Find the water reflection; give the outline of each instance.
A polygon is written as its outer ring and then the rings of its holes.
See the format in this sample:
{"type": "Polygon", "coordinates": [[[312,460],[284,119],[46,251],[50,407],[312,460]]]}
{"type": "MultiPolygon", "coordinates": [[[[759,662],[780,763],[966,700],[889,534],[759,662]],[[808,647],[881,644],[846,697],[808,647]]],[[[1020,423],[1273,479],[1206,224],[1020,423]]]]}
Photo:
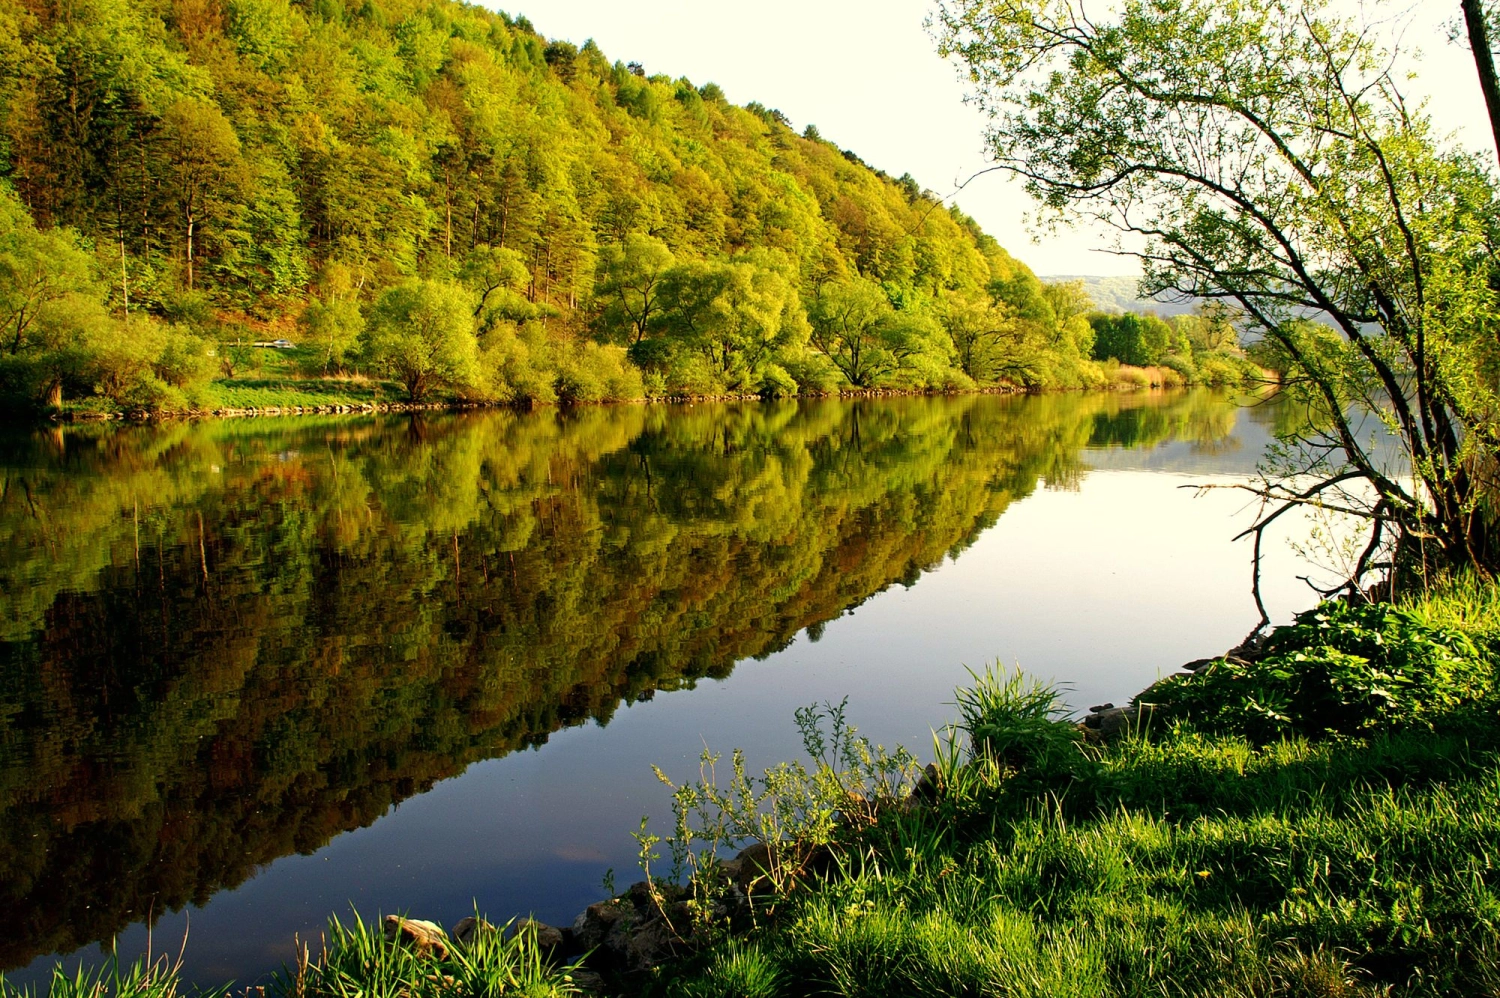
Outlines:
{"type": "Polygon", "coordinates": [[[1144,448],[1168,442],[1220,459],[1235,423],[1235,405],[1205,392],[1172,396],[972,397],[476,414],[444,417],[238,421],[127,428],[79,428],[0,437],[0,587],[0,899],[11,929],[0,938],[0,968],[107,938],[150,913],[201,903],[280,856],[310,852],[478,760],[500,756],[590,719],[607,722],[620,705],[727,673],[742,659],[766,656],[895,582],[907,584],[973,540],[1038,483],[1075,484],[1098,448],[1144,448]]]}

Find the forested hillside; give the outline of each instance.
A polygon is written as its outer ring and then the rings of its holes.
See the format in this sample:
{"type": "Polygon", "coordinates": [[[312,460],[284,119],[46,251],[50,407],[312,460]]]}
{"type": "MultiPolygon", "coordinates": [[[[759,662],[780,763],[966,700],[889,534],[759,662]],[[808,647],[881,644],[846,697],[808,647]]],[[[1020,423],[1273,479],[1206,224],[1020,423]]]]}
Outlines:
{"type": "Polygon", "coordinates": [[[1028,386],[1086,380],[1089,331],[1077,316],[1056,315],[1039,281],[958,210],[946,208],[907,175],[895,180],[809,130],[799,137],[776,110],[730,105],[720,90],[611,60],[594,45],[547,41],[525,19],[444,0],[0,0],[0,301],[6,393],[53,403],[92,394],[141,408],[185,407],[210,377],[241,378],[264,356],[249,344],[278,337],[296,342],[303,375],[387,376],[416,400],[438,393],[527,401],[751,390],[774,394],[848,386],[955,387],[1004,380],[1028,386]]]}

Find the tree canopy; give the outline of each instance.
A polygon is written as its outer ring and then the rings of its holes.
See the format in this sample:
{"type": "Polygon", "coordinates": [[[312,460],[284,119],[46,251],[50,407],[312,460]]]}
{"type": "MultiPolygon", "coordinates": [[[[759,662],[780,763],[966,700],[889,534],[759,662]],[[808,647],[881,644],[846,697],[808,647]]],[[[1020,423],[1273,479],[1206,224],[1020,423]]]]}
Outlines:
{"type": "MultiPolygon", "coordinates": [[[[730,105],[719,88],[610,61],[597,45],[547,41],[523,19],[448,0],[370,0],[360,5],[259,0],[0,0],[0,201],[0,226],[27,232],[52,271],[79,279],[72,305],[111,319],[48,350],[19,347],[0,377],[0,396],[34,402],[101,396],[121,408],[196,405],[209,372],[233,379],[255,360],[246,343],[294,337],[316,348],[306,376],[393,372],[375,310],[387,291],[419,281],[454,282],[475,297],[469,329],[478,366],[464,379],[439,378],[437,395],[522,401],[597,396],[590,385],[660,395],[874,388],[943,389],[993,383],[1035,387],[1103,384],[1076,326],[1065,336],[1039,304],[1044,286],[968,217],[911,178],[874,169],[812,128],[798,134],[774,108],[730,105]],[[161,374],[181,367],[141,353],[125,325],[174,327],[172,343],[198,345],[195,380],[161,374]],[[825,304],[868,295],[882,321],[860,331],[830,327],[825,304]],[[1005,325],[974,320],[991,308],[1010,316],[1005,325]]],[[[3,272],[0,299],[25,298],[25,278],[3,272]]]]}
{"type": "Polygon", "coordinates": [[[1327,431],[1294,440],[1293,457],[1263,483],[1271,520],[1288,504],[1317,503],[1353,511],[1372,522],[1371,538],[1350,585],[1392,552],[1407,562],[1500,568],[1496,502],[1500,355],[1495,323],[1497,206],[1492,164],[1442,139],[1393,67],[1400,39],[1391,24],[1353,22],[1324,0],[1270,0],[1256,4],[1202,0],[1126,0],[1107,18],[1090,18],[1075,0],[942,0],[936,19],[943,51],[966,65],[978,100],[991,115],[990,141],[998,164],[1021,177],[1049,213],[1088,215],[1116,228],[1146,269],[1142,290],[1233,303],[1287,373],[1289,387],[1315,412],[1310,424],[1327,431]],[[1404,460],[1396,462],[1359,421],[1376,414],[1404,460]],[[1311,317],[1320,317],[1337,330],[1337,349],[1329,350],[1311,317]]]}

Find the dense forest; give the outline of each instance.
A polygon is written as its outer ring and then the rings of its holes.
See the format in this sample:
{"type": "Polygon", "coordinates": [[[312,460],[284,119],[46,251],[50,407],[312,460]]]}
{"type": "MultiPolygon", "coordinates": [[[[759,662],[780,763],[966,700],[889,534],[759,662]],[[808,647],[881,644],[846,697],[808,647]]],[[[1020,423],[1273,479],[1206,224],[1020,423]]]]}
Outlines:
{"type": "Polygon", "coordinates": [[[1078,479],[1087,445],[1146,445],[1172,436],[1209,442],[1233,429],[1233,409],[1203,392],[1164,398],[1099,393],[1023,399],[828,400],[694,408],[634,407],[427,417],[331,417],[171,424],[163,428],[60,428],[7,439],[0,453],[0,587],[9,594],[0,623],[0,900],[10,917],[0,969],[110,936],[145,913],[203,900],[283,854],[311,851],[473,762],[540,742],[559,727],[610,718],[620,702],[727,673],[741,660],[770,653],[893,583],[908,583],[964,546],[1043,481],[1064,488],[1078,479]]]}
{"type": "MultiPolygon", "coordinates": [[[[296,342],[295,377],[387,381],[405,397],[534,402],[749,393],[772,396],[853,388],[962,389],[978,385],[1105,386],[1112,372],[1096,363],[1088,300],[1077,284],[1044,285],[958,209],[946,207],[909,175],[895,179],[770,108],[730,105],[721,90],[608,59],[596,46],[546,40],[523,18],[444,0],[0,0],[0,395],[15,403],[157,411],[216,408],[215,385],[257,375],[270,340],[296,342]]],[[[1233,348],[1197,377],[1212,336],[1174,339],[1175,380],[1232,381],[1247,369],[1233,348]]]]}

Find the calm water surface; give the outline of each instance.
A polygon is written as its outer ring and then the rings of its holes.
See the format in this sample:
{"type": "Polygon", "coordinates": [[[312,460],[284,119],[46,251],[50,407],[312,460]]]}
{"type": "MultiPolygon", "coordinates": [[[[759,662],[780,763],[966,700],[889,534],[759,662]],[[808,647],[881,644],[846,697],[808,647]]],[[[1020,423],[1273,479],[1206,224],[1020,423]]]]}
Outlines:
{"type": "MultiPolygon", "coordinates": [[[[563,922],[601,895],[605,870],[630,883],[639,818],[670,814],[650,764],[688,776],[702,747],[745,748],[754,766],[796,755],[795,706],[849,696],[850,718],[874,739],[925,751],[968,667],[1000,659],[1066,683],[1074,706],[1124,699],[1176,664],[1230,647],[1254,624],[1246,545],[1228,542],[1249,513],[1229,489],[1198,495],[1184,484],[1228,484],[1251,472],[1279,410],[1195,393],[636,407],[432,417],[245,420],[130,428],[92,427],[0,435],[0,734],[0,967],[32,981],[62,953],[96,959],[100,941],[117,937],[123,955],[153,946],[175,952],[190,924],[185,969],[195,981],[252,980],[291,958],[293,933],[315,937],[329,912],[404,910],[449,924],[474,910],[563,922]]],[[[1267,592],[1276,617],[1310,603],[1309,590],[1296,581],[1267,592]]]]}

